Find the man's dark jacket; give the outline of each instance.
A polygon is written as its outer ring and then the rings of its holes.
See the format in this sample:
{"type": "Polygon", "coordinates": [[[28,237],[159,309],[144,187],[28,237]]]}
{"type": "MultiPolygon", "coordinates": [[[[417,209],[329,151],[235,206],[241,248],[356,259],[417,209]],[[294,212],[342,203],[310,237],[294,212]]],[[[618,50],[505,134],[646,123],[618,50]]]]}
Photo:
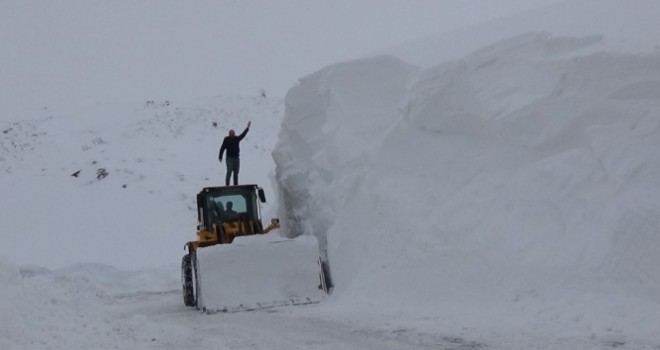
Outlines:
{"type": "Polygon", "coordinates": [[[249,130],[247,127],[240,135],[236,136],[226,136],[223,141],[219,154],[219,159],[222,159],[224,151],[226,150],[227,154],[226,153],[227,158],[238,158],[240,153],[239,144],[241,140],[245,137],[249,130]]]}

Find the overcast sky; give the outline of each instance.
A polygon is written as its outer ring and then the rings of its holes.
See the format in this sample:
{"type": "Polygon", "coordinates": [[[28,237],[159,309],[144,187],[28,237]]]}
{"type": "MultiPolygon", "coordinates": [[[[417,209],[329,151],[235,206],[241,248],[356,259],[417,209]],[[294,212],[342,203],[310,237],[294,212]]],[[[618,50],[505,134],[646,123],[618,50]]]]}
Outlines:
{"type": "Polygon", "coordinates": [[[47,106],[53,109],[68,110],[74,105],[103,101],[153,99],[186,99],[219,94],[256,93],[262,89],[281,96],[302,77],[332,63],[352,58],[392,45],[542,6],[560,0],[446,0],[440,1],[374,0],[288,0],[268,2],[254,0],[175,2],[124,1],[116,2],[74,0],[62,3],[9,0],[0,3],[0,42],[3,48],[0,58],[0,104],[4,121],[27,117],[30,112],[47,106]]]}

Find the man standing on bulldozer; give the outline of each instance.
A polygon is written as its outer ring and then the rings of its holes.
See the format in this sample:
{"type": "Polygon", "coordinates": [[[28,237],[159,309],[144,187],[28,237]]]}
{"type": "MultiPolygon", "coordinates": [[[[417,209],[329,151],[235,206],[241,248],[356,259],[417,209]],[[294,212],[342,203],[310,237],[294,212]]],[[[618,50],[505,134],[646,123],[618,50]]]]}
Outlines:
{"type": "Polygon", "coordinates": [[[240,151],[239,144],[241,140],[245,137],[249,130],[252,121],[249,121],[245,130],[240,135],[236,136],[233,129],[229,130],[229,135],[225,137],[219,152],[219,161],[222,162],[225,150],[227,151],[226,158],[226,165],[227,169],[225,181],[226,186],[228,186],[233,172],[233,184],[238,186],[238,175],[240,167],[240,162],[239,155],[240,151]]]}

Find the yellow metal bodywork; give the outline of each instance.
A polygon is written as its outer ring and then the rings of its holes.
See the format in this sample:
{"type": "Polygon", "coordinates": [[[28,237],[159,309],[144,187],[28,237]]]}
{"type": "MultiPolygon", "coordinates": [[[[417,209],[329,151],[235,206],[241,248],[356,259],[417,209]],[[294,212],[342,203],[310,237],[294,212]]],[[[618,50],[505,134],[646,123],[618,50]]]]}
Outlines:
{"type": "Polygon", "coordinates": [[[273,219],[271,224],[266,227],[263,226],[258,208],[258,201],[265,202],[265,196],[262,189],[252,183],[247,185],[210,187],[205,188],[197,195],[198,217],[197,240],[187,242],[186,246],[190,253],[198,248],[220,244],[231,244],[235,237],[259,234],[265,234],[280,227],[278,219],[273,219]],[[225,196],[228,203],[232,197],[244,197],[244,206],[240,213],[233,212],[232,216],[222,215],[223,206],[217,207],[217,203],[209,198],[217,198],[225,196]]]}
{"type": "MultiPolygon", "coordinates": [[[[253,221],[242,222],[237,220],[236,222],[214,223],[213,226],[214,231],[202,230],[198,230],[197,234],[198,238],[196,241],[190,241],[186,243],[189,251],[193,251],[200,247],[204,247],[219,244],[229,244],[238,236],[252,235],[259,231],[252,226],[261,224],[253,221]],[[217,237],[219,232],[222,237],[217,237]]],[[[266,234],[275,229],[280,227],[280,223],[273,223],[263,229],[263,234],[266,234]]]]}

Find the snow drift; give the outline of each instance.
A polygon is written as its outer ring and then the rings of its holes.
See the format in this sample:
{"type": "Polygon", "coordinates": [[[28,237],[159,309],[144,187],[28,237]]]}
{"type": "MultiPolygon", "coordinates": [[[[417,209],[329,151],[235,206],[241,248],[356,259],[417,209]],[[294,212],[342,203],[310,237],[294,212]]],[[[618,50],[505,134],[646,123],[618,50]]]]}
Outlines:
{"type": "MultiPolygon", "coordinates": [[[[130,272],[122,271],[102,264],[75,264],[63,269],[51,270],[38,267],[17,267],[0,260],[0,341],[0,349],[44,349],[83,348],[109,349],[114,348],[133,348],[138,342],[153,343],[153,336],[164,332],[149,322],[143,314],[144,309],[152,309],[154,305],[163,310],[163,298],[176,292],[175,296],[180,300],[179,281],[171,278],[176,266],[130,272]]],[[[178,332],[173,326],[168,332],[178,332]]]]}
{"type": "Polygon", "coordinates": [[[459,329],[467,324],[486,331],[539,329],[549,336],[568,336],[578,329],[604,336],[614,331],[650,336],[657,330],[660,300],[660,218],[660,57],[659,53],[627,54],[593,50],[603,40],[603,36],[557,37],[542,33],[529,33],[500,42],[461,58],[422,71],[388,56],[334,65],[307,77],[286,96],[286,112],[278,143],[273,153],[285,223],[295,233],[310,233],[325,239],[335,284],[336,307],[350,305],[345,311],[378,315],[410,315],[422,319],[438,319],[434,326],[459,329]],[[369,300],[357,309],[349,300],[369,300]],[[469,321],[457,326],[451,320],[458,317],[469,321]]]}

